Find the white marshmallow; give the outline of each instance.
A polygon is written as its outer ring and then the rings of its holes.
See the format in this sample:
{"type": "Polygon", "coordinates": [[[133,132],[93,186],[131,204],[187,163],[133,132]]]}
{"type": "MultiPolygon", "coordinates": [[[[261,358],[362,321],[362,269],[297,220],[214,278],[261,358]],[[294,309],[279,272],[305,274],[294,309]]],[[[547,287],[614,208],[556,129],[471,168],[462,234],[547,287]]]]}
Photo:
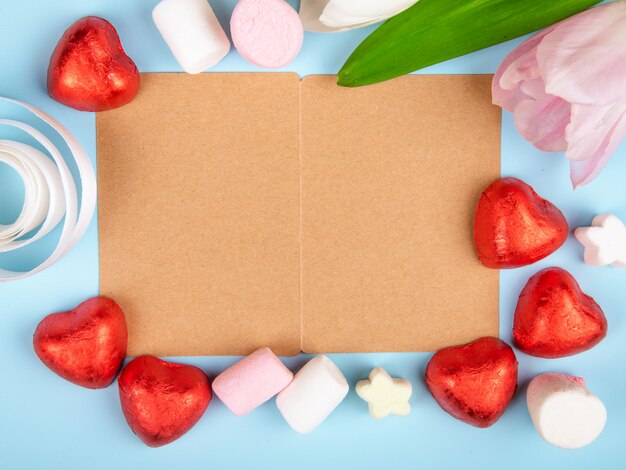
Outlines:
{"type": "Polygon", "coordinates": [[[279,410],[289,425],[296,431],[302,433],[308,433],[312,431],[322,423],[342,401],[348,393],[349,386],[344,376],[334,363],[324,355],[318,355],[307,363],[294,377],[291,383],[277,395],[276,403],[279,410]]]}
{"type": "Polygon", "coordinates": [[[411,410],[409,399],[412,393],[412,385],[408,380],[390,377],[388,373],[380,367],[376,367],[370,373],[368,379],[359,381],[356,386],[356,391],[359,396],[368,403],[370,416],[375,419],[381,419],[391,414],[401,416],[405,416],[409,414],[411,410]]]}
{"type": "Polygon", "coordinates": [[[602,214],[595,217],[592,221],[592,227],[580,227],[575,230],[575,236],[580,243],[584,245],[584,260],[586,264],[597,266],[602,266],[611,265],[617,267],[626,267],[626,228],[621,220],[612,214],[602,214]]]}
{"type": "Polygon", "coordinates": [[[153,9],[152,16],[158,29],[178,62],[186,73],[197,74],[216,64],[226,56],[230,49],[230,42],[207,0],[163,0],[153,9]]]}
{"type": "Polygon", "coordinates": [[[544,440],[551,444],[564,449],[574,449],[583,447],[594,441],[601,433],[605,425],[607,417],[606,408],[600,399],[588,391],[582,378],[553,373],[546,373],[536,377],[530,382],[527,392],[527,405],[532,420],[535,427],[544,440]]]}

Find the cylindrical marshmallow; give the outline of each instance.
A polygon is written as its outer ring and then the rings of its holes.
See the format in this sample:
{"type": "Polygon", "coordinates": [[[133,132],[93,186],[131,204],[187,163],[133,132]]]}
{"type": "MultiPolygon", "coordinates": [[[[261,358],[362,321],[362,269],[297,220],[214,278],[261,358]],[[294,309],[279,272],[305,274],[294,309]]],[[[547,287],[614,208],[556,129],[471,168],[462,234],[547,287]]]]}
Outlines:
{"type": "Polygon", "coordinates": [[[307,433],[312,431],[322,423],[342,401],[348,393],[349,386],[344,376],[334,363],[324,355],[318,355],[307,363],[294,377],[292,381],[276,398],[277,407],[289,425],[296,431],[302,433],[307,433]]]}
{"type": "Polygon", "coordinates": [[[249,355],[222,372],[213,382],[212,387],[214,392],[227,407],[237,416],[245,415],[270,399],[286,387],[291,381],[293,377],[292,373],[269,348],[262,348],[249,355]]]}
{"type": "Polygon", "coordinates": [[[588,391],[582,378],[553,373],[546,373],[536,377],[530,382],[527,392],[527,402],[529,413],[535,427],[544,440],[558,447],[566,449],[574,449],[586,446],[595,440],[601,433],[604,428],[607,417],[606,408],[600,399],[588,391]]]}
{"type": "Polygon", "coordinates": [[[290,63],[297,55],[301,48],[303,40],[303,27],[297,12],[283,0],[240,0],[234,9],[231,19],[231,32],[234,45],[242,56],[250,62],[261,67],[274,68],[282,67],[290,63]]]}
{"type": "Polygon", "coordinates": [[[216,64],[227,55],[230,49],[230,43],[225,33],[207,0],[162,0],[154,9],[152,14],[155,24],[178,62],[186,73],[197,74],[216,64]]]}

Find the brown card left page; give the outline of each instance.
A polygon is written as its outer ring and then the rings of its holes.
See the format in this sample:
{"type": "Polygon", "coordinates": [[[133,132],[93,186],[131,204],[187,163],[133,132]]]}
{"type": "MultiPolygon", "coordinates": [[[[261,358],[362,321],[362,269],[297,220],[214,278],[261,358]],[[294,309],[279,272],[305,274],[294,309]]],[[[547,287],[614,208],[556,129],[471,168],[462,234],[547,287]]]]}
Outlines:
{"type": "Polygon", "coordinates": [[[126,311],[129,329],[129,354],[180,355],[247,354],[259,347],[269,345],[277,354],[292,355],[300,352],[299,205],[299,77],[294,74],[142,74],[142,93],[124,108],[97,114],[101,294],[115,298],[126,311]]]}

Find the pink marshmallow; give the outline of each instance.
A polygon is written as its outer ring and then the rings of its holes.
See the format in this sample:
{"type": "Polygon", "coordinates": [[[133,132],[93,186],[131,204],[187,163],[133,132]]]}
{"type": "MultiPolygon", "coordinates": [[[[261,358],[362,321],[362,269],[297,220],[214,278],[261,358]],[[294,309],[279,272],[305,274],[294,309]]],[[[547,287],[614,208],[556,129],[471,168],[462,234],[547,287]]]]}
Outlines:
{"type": "Polygon", "coordinates": [[[240,0],[235,7],[231,19],[231,31],[233,43],[241,55],[251,63],[268,68],[278,68],[289,64],[297,55],[302,47],[303,37],[303,27],[298,14],[289,4],[282,0],[240,0]]]}
{"type": "Polygon", "coordinates": [[[245,415],[270,399],[284,389],[291,381],[293,377],[292,373],[269,348],[261,348],[233,365],[220,374],[213,382],[212,387],[214,392],[227,407],[237,416],[245,415]]]}

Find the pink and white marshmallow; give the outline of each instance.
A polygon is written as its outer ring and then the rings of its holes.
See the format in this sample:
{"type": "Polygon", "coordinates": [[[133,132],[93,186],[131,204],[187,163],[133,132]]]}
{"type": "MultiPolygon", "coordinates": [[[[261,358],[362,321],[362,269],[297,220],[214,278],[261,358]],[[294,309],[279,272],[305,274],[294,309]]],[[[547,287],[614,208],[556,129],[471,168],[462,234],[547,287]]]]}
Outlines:
{"type": "Polygon", "coordinates": [[[269,348],[261,348],[233,365],[224,371],[213,381],[212,388],[221,401],[237,416],[245,415],[272,398],[287,386],[291,381],[293,377],[292,373],[269,348]]]}
{"type": "Polygon", "coordinates": [[[231,19],[231,34],[235,47],[244,58],[255,65],[268,68],[279,68],[287,65],[297,56],[302,46],[303,38],[303,27],[297,12],[283,0],[240,0],[235,7],[231,19]]]}
{"type": "Polygon", "coordinates": [[[574,449],[586,446],[593,442],[603,431],[607,417],[606,408],[600,399],[588,391],[583,378],[554,373],[546,373],[536,377],[530,382],[527,392],[527,402],[529,413],[535,427],[542,438],[552,445],[566,449],[574,449]]]}
{"type": "Polygon", "coordinates": [[[334,410],[343,400],[348,393],[349,385],[341,371],[329,358],[323,355],[318,355],[312,359],[295,375],[293,380],[276,398],[277,407],[289,425],[296,431],[300,433],[309,433],[319,426],[334,410]]]}

